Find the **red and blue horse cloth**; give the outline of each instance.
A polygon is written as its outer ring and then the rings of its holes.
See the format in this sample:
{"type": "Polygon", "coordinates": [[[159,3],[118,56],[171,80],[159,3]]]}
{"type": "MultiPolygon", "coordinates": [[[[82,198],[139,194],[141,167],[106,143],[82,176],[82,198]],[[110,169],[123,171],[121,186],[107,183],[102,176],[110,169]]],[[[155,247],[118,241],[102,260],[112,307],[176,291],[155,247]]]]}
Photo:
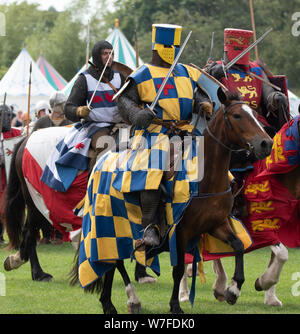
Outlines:
{"type": "Polygon", "coordinates": [[[62,233],[64,237],[63,241],[69,241],[69,232],[81,228],[82,222],[82,218],[74,214],[74,210],[79,202],[84,198],[86,192],[88,172],[86,171],[78,175],[66,192],[60,192],[48,187],[45,183],[41,181],[41,177],[50,153],[57,144],[68,133],[69,129],[65,127],[58,127],[56,128],[50,127],[33,132],[26,143],[22,161],[22,168],[24,177],[29,191],[35,205],[43,215],[54,227],[54,228],[62,233]]]}
{"type": "Polygon", "coordinates": [[[70,128],[66,135],[54,148],[51,154],[50,154],[44,170],[41,177],[41,181],[51,188],[61,192],[66,192],[72,184],[76,177],[79,171],[84,171],[88,170],[90,159],[88,156],[90,146],[93,135],[102,127],[112,125],[107,123],[100,123],[90,122],[82,123],[78,122],[71,128],[70,128]]]}

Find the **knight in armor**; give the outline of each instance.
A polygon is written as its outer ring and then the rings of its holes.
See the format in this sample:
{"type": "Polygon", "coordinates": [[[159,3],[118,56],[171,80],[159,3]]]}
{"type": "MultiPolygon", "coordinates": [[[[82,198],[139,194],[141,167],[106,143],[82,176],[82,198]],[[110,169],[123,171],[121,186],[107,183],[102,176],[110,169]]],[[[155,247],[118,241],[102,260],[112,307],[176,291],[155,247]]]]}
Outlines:
{"type": "Polygon", "coordinates": [[[226,28],[224,31],[224,61],[218,61],[214,62],[208,66],[208,73],[220,81],[231,91],[235,90],[240,94],[243,100],[248,103],[250,107],[258,113],[258,119],[272,138],[287,120],[287,114],[288,106],[286,94],[276,90],[268,84],[269,80],[265,70],[260,61],[250,61],[250,52],[247,53],[240,59],[225,73],[223,66],[233,59],[249,46],[253,35],[253,31],[240,29],[226,28]]]}
{"type": "MultiPolygon", "coordinates": [[[[177,25],[155,24],[152,27],[152,60],[148,63],[141,66],[129,76],[126,83],[120,92],[118,102],[119,111],[123,119],[134,126],[133,140],[142,134],[148,143],[154,144],[158,134],[162,140],[164,136],[170,137],[175,133],[183,136],[191,133],[193,127],[190,123],[193,113],[205,112],[212,115],[213,108],[208,97],[198,88],[197,81],[201,74],[199,70],[187,65],[177,64],[174,69],[155,107],[156,117],[148,107],[154,99],[159,88],[167,74],[180,48],[180,44],[182,27],[177,25]]],[[[157,246],[160,242],[160,225],[158,214],[162,191],[160,186],[164,173],[163,168],[157,166],[147,173],[153,173],[151,178],[155,182],[148,182],[142,179],[138,171],[130,175],[131,183],[140,194],[140,202],[142,213],[142,225],[144,229],[144,234],[142,242],[145,246],[157,246]]],[[[147,148],[151,157],[152,146],[147,148]]]]}
{"type": "Polygon", "coordinates": [[[55,126],[64,126],[68,125],[73,124],[73,122],[65,118],[64,112],[64,108],[67,98],[65,94],[61,92],[58,91],[53,93],[50,97],[49,101],[51,110],[51,113],[43,116],[38,119],[35,123],[33,129],[33,131],[43,128],[45,128],[55,126]]]}
{"type": "MultiPolygon", "coordinates": [[[[5,163],[3,148],[3,144],[0,147],[0,159],[1,167],[0,165],[1,170],[0,171],[1,175],[0,188],[0,243],[4,243],[3,235],[4,229],[3,220],[5,216],[4,198],[5,194],[5,190],[7,182],[6,180],[5,163]]],[[[4,113],[3,118],[2,124],[1,141],[11,138],[15,137],[20,136],[22,130],[15,128],[11,127],[12,114],[9,106],[1,104],[0,109],[0,119],[3,112],[4,113]]]]}
{"type": "Polygon", "coordinates": [[[98,126],[93,128],[97,131],[92,138],[91,145],[91,149],[95,150],[95,156],[99,153],[96,147],[97,139],[102,136],[111,135],[113,129],[116,124],[122,122],[121,116],[119,115],[116,101],[112,100],[114,95],[121,87],[125,80],[124,75],[113,69],[113,56],[109,57],[113,49],[111,44],[105,40],[101,40],[95,44],[92,50],[92,64],[87,70],[80,74],[74,84],[65,106],[65,112],[66,118],[73,122],[80,122],[81,120],[88,125],[91,122],[98,126]],[[98,81],[109,58],[110,58],[100,83],[97,88],[98,81]],[[86,106],[93,96],[90,107],[86,106]],[[93,97],[95,89],[96,91],[93,97]]]}
{"type": "MultiPolygon", "coordinates": [[[[225,73],[223,67],[237,56],[251,44],[253,32],[249,30],[226,28],[224,31],[224,60],[214,62],[208,65],[206,69],[209,73],[225,85],[229,91],[237,91],[241,96],[243,100],[249,104],[249,106],[257,112],[257,117],[261,124],[269,135],[273,137],[276,133],[288,119],[288,107],[287,98],[285,94],[271,87],[269,78],[259,61],[250,61],[250,51],[241,58],[225,73]]],[[[244,175],[252,169],[252,164],[255,158],[246,150],[238,153],[233,152],[231,162],[231,171],[235,178],[236,186],[236,190],[242,189],[244,175]]],[[[236,202],[234,214],[240,216],[245,214],[242,195],[236,197],[236,202]]]]}

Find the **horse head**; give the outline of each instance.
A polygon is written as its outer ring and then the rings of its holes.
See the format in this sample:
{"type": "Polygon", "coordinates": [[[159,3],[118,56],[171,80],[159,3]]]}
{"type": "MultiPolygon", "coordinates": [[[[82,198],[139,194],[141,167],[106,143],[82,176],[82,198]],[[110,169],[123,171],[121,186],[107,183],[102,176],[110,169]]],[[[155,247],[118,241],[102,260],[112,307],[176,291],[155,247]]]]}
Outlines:
{"type": "Polygon", "coordinates": [[[243,102],[238,93],[234,92],[226,93],[220,88],[218,91],[218,97],[223,106],[222,107],[222,113],[224,120],[224,130],[226,134],[226,143],[222,146],[227,146],[228,150],[235,151],[233,147],[237,146],[248,150],[255,155],[257,159],[262,159],[268,156],[271,152],[273,142],[269,135],[264,130],[257,120],[254,115],[254,111],[249,107],[247,103],[243,102]]]}

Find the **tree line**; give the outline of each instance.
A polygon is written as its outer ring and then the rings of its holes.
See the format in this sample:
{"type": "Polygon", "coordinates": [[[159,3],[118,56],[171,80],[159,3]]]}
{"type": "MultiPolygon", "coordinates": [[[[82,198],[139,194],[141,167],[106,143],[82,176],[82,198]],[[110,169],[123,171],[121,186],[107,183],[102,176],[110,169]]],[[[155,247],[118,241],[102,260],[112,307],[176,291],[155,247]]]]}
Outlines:
{"type": "MultiPolygon", "coordinates": [[[[145,63],[151,59],[151,35],[153,23],[165,23],[183,25],[182,40],[186,37],[189,31],[193,31],[191,38],[180,60],[185,63],[194,63],[200,66],[204,66],[209,55],[212,32],[214,32],[214,41],[213,58],[217,60],[223,58],[223,32],[225,28],[238,28],[252,30],[249,0],[154,0],[150,1],[138,0],[100,0],[96,1],[82,0],[74,0],[69,8],[62,12],[58,12],[52,7],[45,11],[39,10],[38,5],[25,3],[6,5],[0,5],[0,12],[5,13],[6,23],[6,37],[1,37],[0,52],[0,78],[4,74],[19,53],[25,41],[26,47],[33,58],[37,59],[40,53],[64,76],[66,80],[70,80],[85,61],[87,26],[88,18],[90,23],[90,51],[96,40],[105,39],[114,27],[115,18],[119,18],[119,27],[133,46],[137,38],[139,54],[145,63]],[[108,2],[114,5],[114,11],[108,11],[108,2]]],[[[259,58],[263,60],[274,74],[283,74],[287,75],[290,88],[300,95],[300,38],[293,34],[293,14],[300,11],[300,0],[281,1],[277,0],[253,0],[255,24],[257,38],[263,34],[269,27],[273,27],[273,31],[258,47],[259,58]]],[[[251,53],[252,59],[254,59],[254,52],[251,53]]]]}

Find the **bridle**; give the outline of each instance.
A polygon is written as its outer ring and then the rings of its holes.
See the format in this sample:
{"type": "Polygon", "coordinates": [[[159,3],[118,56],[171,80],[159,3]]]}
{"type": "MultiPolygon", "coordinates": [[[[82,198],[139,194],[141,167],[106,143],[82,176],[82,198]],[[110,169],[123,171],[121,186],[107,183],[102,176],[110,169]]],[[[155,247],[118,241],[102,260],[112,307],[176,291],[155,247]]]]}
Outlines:
{"type": "MultiPolygon", "coordinates": [[[[243,101],[235,101],[226,107],[225,109],[223,105],[222,106],[223,115],[225,122],[227,126],[243,144],[245,144],[247,150],[251,152],[253,152],[254,148],[253,145],[246,141],[238,135],[234,128],[233,127],[227,114],[231,107],[238,104],[242,104],[246,105],[247,103],[243,101]]],[[[245,148],[238,149],[234,149],[228,146],[221,141],[212,133],[206,120],[206,117],[204,117],[205,125],[205,127],[209,135],[219,144],[223,147],[231,152],[238,152],[245,151],[245,148]]]]}

